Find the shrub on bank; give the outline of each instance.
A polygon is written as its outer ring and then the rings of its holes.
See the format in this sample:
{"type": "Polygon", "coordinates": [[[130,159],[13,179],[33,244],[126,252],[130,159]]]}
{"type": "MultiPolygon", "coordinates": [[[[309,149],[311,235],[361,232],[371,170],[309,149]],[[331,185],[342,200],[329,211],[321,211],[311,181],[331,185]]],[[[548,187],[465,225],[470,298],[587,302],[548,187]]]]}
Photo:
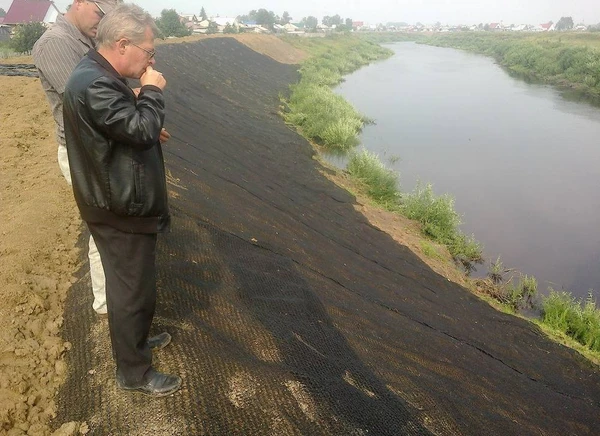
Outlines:
{"type": "Polygon", "coordinates": [[[353,106],[340,96],[333,93],[329,87],[318,84],[306,83],[301,83],[292,87],[292,94],[288,102],[289,111],[285,116],[285,120],[299,127],[303,135],[319,143],[330,150],[348,150],[358,144],[358,135],[364,124],[363,117],[355,110],[353,106]]]}
{"type": "Polygon", "coordinates": [[[588,297],[585,301],[578,301],[569,292],[559,292],[552,290],[550,294],[543,302],[543,309],[542,322],[563,333],[573,338],[593,351],[600,352],[600,310],[596,308],[596,303],[591,294],[588,297]]]}
{"type": "Polygon", "coordinates": [[[347,166],[347,171],[364,185],[370,198],[389,209],[397,209],[399,197],[398,174],[391,170],[386,168],[384,164],[380,161],[377,155],[363,149],[361,152],[351,153],[347,166]]]}
{"type": "MultiPolygon", "coordinates": [[[[304,62],[300,70],[301,78],[299,83],[291,87],[291,95],[286,102],[286,111],[283,115],[287,122],[298,127],[301,134],[330,151],[348,152],[359,143],[359,135],[367,119],[359,114],[347,101],[330,89],[343,80],[343,76],[375,60],[388,57],[392,52],[362,38],[347,36],[335,36],[324,38],[284,38],[285,41],[311,54],[311,58],[304,62]]],[[[430,186],[405,197],[401,204],[397,173],[386,168],[377,155],[364,151],[350,154],[347,171],[365,187],[366,194],[376,202],[389,210],[402,211],[410,218],[421,222],[424,234],[435,241],[446,245],[454,259],[470,272],[476,263],[482,263],[481,247],[474,238],[463,235],[458,229],[460,221],[450,197],[434,197],[430,186]]]]}
{"type": "Polygon", "coordinates": [[[400,208],[403,214],[409,218],[420,222],[424,233],[433,240],[446,245],[453,258],[460,263],[469,273],[473,269],[474,265],[483,262],[482,249],[479,243],[472,237],[468,237],[459,230],[461,222],[460,217],[454,208],[454,200],[450,195],[436,196],[430,184],[424,185],[418,184],[412,193],[403,196],[400,208]]]}
{"type": "Polygon", "coordinates": [[[325,38],[301,38],[285,37],[285,41],[312,54],[310,59],[304,62],[300,70],[301,78],[300,82],[292,87],[292,92],[287,104],[287,112],[284,116],[286,121],[299,127],[302,135],[330,150],[347,151],[359,144],[358,136],[367,119],[362,116],[346,101],[332,91],[331,87],[340,83],[345,75],[375,60],[391,56],[391,51],[354,37],[336,35],[325,38]]]}
{"type": "Polygon", "coordinates": [[[505,303],[509,305],[512,310],[517,311],[524,309],[533,309],[535,305],[534,299],[537,294],[538,284],[536,278],[532,276],[524,275],[519,278],[519,282],[515,285],[511,283],[507,286],[505,295],[506,299],[505,303]]]}

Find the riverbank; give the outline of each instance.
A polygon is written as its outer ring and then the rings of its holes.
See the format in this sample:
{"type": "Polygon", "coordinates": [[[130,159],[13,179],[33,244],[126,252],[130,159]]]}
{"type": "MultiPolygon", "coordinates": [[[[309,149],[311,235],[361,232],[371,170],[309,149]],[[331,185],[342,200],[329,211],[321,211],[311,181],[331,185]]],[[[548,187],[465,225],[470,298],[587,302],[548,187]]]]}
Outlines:
{"type": "MultiPolygon", "coordinates": [[[[387,42],[396,39],[404,40],[411,35],[375,35],[359,37],[340,36],[312,41],[308,44],[303,40],[291,39],[291,43],[303,48],[312,55],[311,61],[301,69],[302,79],[298,85],[293,86],[285,118],[319,148],[348,154],[347,172],[357,183],[359,191],[381,207],[401,214],[420,223],[423,236],[447,247],[452,258],[469,272],[475,263],[482,263],[481,247],[473,237],[469,238],[459,232],[460,219],[453,206],[453,199],[447,195],[437,197],[429,185],[419,186],[411,193],[401,193],[398,175],[386,168],[376,155],[363,151],[357,153],[354,149],[359,142],[358,136],[367,118],[357,113],[355,109],[339,96],[333,94],[330,88],[343,80],[342,76],[348,73],[348,69],[357,69],[364,64],[361,54],[371,52],[374,61],[388,57],[389,53],[372,50],[371,42],[378,39],[387,42]],[[359,51],[355,49],[364,40],[369,40],[359,51]]],[[[549,297],[538,295],[538,285],[535,277],[513,271],[509,275],[498,258],[489,262],[488,279],[473,280],[465,277],[474,292],[490,297],[511,313],[541,313],[541,323],[546,325],[546,331],[555,330],[558,336],[570,335],[591,351],[588,356],[597,362],[600,355],[600,312],[595,307],[595,299],[589,298],[584,301],[575,299],[567,292],[551,292],[549,297]]],[[[421,244],[430,257],[438,257],[437,250],[427,247],[425,241],[421,244]]],[[[422,41],[431,40],[421,36],[422,41]]]]}
{"type": "MultiPolygon", "coordinates": [[[[434,260],[424,252],[438,251],[437,245],[423,245],[415,223],[373,207],[367,199],[352,196],[323,176],[334,178],[354,193],[360,188],[345,175],[316,163],[310,145],[284,125],[276,112],[279,94],[298,78],[294,67],[284,66],[230,40],[215,40],[157,50],[158,68],[169,79],[167,128],[174,136],[165,147],[174,222],[173,233],[161,238],[158,251],[159,299],[156,327],[172,332],[173,344],[155,356],[158,366],[184,375],[184,390],[165,401],[151,402],[120,393],[115,387],[106,324],[94,319],[84,256],[68,250],[75,263],[57,278],[63,289],[77,268],[77,281],[68,292],[64,314],[61,344],[72,343],[66,367],[59,363],[46,375],[55,382],[66,368],[67,382],[60,390],[55,428],[65,421],[87,422],[83,430],[99,434],[277,434],[351,434],[359,431],[380,434],[422,434],[426,431],[479,434],[484,431],[557,434],[598,428],[595,399],[600,391],[597,370],[575,353],[551,343],[523,321],[495,312],[449,279],[456,269],[443,273],[451,262],[440,262],[440,271],[428,266],[434,260]]],[[[13,212],[26,196],[43,216],[31,217],[34,227],[44,222],[44,233],[29,241],[20,215],[8,218],[11,249],[39,247],[46,241],[54,248],[56,235],[71,218],[56,216],[45,207],[55,187],[65,186],[55,165],[50,115],[45,112],[46,136],[30,135],[36,112],[47,108],[39,82],[27,78],[36,95],[29,98],[17,82],[7,82],[14,90],[15,132],[1,142],[7,166],[23,172],[2,180],[3,203],[13,212]],[[20,180],[38,180],[40,171],[35,164],[41,153],[53,180],[40,179],[40,190],[19,189],[20,180]],[[13,153],[19,138],[31,138],[29,153],[13,153]],[[36,201],[35,192],[45,193],[44,201],[36,201]]],[[[28,365],[19,365],[11,346],[26,347],[17,330],[14,337],[2,337],[3,366],[18,375],[2,384],[2,399],[9,408],[13,434],[49,434],[48,413],[35,417],[39,400],[36,386],[27,384],[28,365]]],[[[9,324],[20,302],[4,298],[1,307],[9,324]]],[[[68,194],[55,205],[60,211],[74,205],[68,194]]],[[[33,349],[44,336],[31,335],[25,343],[33,349]]],[[[32,298],[44,301],[51,297],[32,289],[32,298]]],[[[81,432],[79,424],[73,423],[64,431],[81,432]]],[[[37,263],[46,265],[44,256],[34,255],[37,263]]],[[[54,262],[68,267],[66,258],[54,262]]],[[[29,293],[25,286],[14,295],[29,293]]],[[[44,309],[42,302],[31,313],[44,309]]]]}
{"type": "Polygon", "coordinates": [[[565,89],[577,91],[579,96],[585,96],[596,105],[600,104],[600,70],[598,66],[600,59],[600,35],[595,32],[470,32],[423,34],[404,34],[398,33],[368,34],[361,37],[379,43],[387,43],[405,41],[413,41],[423,44],[465,50],[493,57],[501,65],[518,76],[541,83],[546,83],[565,89]]]}

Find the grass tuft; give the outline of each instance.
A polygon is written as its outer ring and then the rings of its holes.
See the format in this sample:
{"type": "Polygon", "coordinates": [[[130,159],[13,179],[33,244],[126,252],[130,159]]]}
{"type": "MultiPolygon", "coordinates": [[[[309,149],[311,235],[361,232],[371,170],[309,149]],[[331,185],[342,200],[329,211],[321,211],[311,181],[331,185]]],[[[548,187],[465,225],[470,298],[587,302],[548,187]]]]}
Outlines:
{"type": "Polygon", "coordinates": [[[347,166],[347,172],[362,183],[366,188],[367,194],[377,203],[384,206],[388,209],[397,209],[400,195],[398,190],[399,186],[398,177],[398,173],[388,169],[384,165],[375,154],[363,149],[362,151],[351,153],[347,166]]]}
{"type": "Polygon", "coordinates": [[[591,292],[584,301],[577,300],[569,292],[551,290],[550,295],[543,301],[543,309],[542,322],[561,332],[566,334],[593,351],[600,352],[600,311],[596,307],[596,303],[591,292]]]}
{"type": "Polygon", "coordinates": [[[436,196],[430,184],[424,185],[418,184],[413,192],[402,197],[401,210],[406,217],[419,221],[422,225],[423,233],[435,241],[447,246],[453,258],[464,267],[468,273],[474,269],[475,264],[482,263],[482,247],[473,236],[469,237],[460,232],[459,227],[461,220],[454,208],[454,200],[450,195],[436,196]]]}

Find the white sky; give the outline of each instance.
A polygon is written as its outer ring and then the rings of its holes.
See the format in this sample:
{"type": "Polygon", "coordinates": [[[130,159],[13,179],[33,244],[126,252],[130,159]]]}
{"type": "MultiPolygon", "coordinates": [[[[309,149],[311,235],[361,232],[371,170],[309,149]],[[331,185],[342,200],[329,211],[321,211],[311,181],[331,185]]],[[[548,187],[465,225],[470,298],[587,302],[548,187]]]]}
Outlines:
{"type": "MultiPolygon", "coordinates": [[[[287,10],[295,22],[309,15],[316,16],[320,21],[323,16],[339,14],[343,18],[351,18],[355,21],[364,21],[370,24],[389,21],[413,23],[420,22],[425,24],[439,21],[443,24],[476,24],[502,21],[506,24],[538,24],[550,21],[557,22],[561,16],[571,16],[575,23],[595,24],[600,22],[600,0],[594,0],[258,0],[254,1],[238,0],[202,0],[192,3],[188,0],[146,0],[133,2],[145,8],[154,16],[159,16],[162,9],[174,8],[180,13],[198,13],[203,5],[209,16],[234,16],[246,14],[251,10],[263,8],[281,15],[287,10]]],[[[71,0],[54,0],[60,11],[64,11],[71,0]]],[[[0,7],[7,11],[13,0],[0,0],[0,7]]]]}

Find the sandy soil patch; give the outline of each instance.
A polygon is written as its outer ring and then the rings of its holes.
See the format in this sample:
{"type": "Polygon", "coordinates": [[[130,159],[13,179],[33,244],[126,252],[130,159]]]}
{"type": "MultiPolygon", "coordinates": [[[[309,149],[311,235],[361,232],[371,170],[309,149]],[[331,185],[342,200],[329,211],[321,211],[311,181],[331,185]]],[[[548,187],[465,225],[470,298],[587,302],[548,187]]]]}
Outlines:
{"type": "MultiPolygon", "coordinates": [[[[53,122],[48,105],[38,80],[33,78],[0,76],[0,88],[2,93],[0,143],[0,297],[0,434],[15,435],[50,435],[48,422],[55,414],[54,396],[68,371],[62,357],[71,346],[60,338],[59,331],[63,318],[63,303],[79,258],[78,251],[75,247],[80,223],[70,189],[62,177],[57,165],[53,122]]],[[[17,63],[31,63],[30,58],[20,58],[17,63]]]]}

